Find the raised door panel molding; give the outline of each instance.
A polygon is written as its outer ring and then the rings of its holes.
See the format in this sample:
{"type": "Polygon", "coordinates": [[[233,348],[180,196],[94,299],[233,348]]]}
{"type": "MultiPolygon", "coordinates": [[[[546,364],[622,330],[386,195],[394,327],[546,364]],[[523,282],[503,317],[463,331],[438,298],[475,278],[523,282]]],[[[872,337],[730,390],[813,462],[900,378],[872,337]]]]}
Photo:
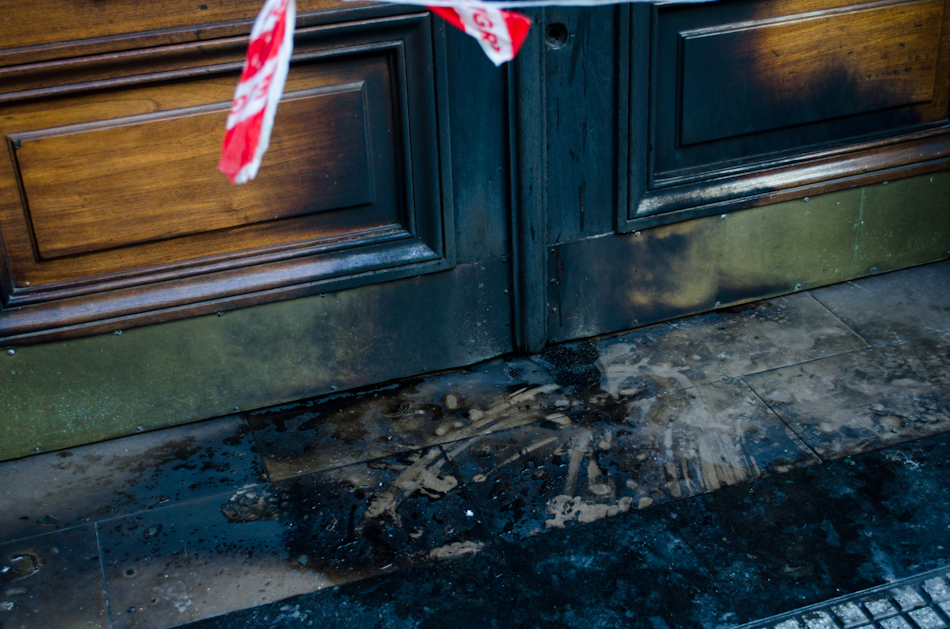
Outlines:
{"type": "Polygon", "coordinates": [[[894,5],[863,8],[800,18],[795,17],[749,26],[732,25],[682,32],[682,108],[680,132],[681,145],[692,144],[926,102],[933,99],[943,2],[939,0],[925,0],[894,5]]]}
{"type": "MultiPolygon", "coordinates": [[[[373,204],[374,189],[367,149],[366,114],[362,83],[287,94],[283,100],[273,144],[269,150],[264,185],[233,186],[210,167],[220,152],[222,122],[230,103],[215,104],[209,111],[175,110],[143,120],[119,119],[85,129],[69,127],[10,135],[14,145],[28,213],[40,261],[250,225],[307,214],[373,204]]],[[[350,229],[379,227],[398,223],[398,207],[391,203],[353,219],[350,229]]],[[[394,201],[393,190],[386,197],[394,201]]]]}
{"type": "MultiPolygon", "coordinates": [[[[438,152],[437,100],[431,19],[426,13],[299,30],[284,98],[278,110],[272,141],[256,181],[235,187],[216,169],[227,114],[247,40],[215,41],[210,65],[200,66],[191,55],[202,56],[201,47],[187,44],[184,51],[155,50],[158,73],[141,72],[149,59],[137,53],[130,73],[107,81],[87,80],[80,62],[52,87],[11,92],[0,106],[0,133],[5,139],[8,157],[0,161],[0,242],[6,255],[0,271],[0,340],[15,342],[82,334],[232,308],[449,268],[453,263],[451,196],[433,182],[451,183],[438,152]],[[181,70],[168,67],[168,58],[181,58],[181,70]]],[[[96,74],[102,64],[90,60],[88,70],[96,74]]]]}
{"type": "MultiPolygon", "coordinates": [[[[89,2],[85,0],[36,0],[30,3],[19,0],[0,0],[0,15],[15,16],[16,26],[8,25],[0,49],[17,48],[75,40],[121,35],[132,32],[156,30],[243,19],[254,19],[263,4],[258,0],[202,0],[198,3],[187,0],[135,1],[111,0],[107,2],[89,2]]],[[[342,6],[340,0],[303,0],[300,7],[303,11],[342,6]]]]}
{"type": "MultiPolygon", "coordinates": [[[[0,67],[111,51],[128,50],[249,33],[252,23],[262,6],[262,0],[107,0],[0,0],[0,16],[6,17],[4,37],[0,41],[0,67]]],[[[359,7],[345,0],[297,0],[298,26],[308,26],[325,23],[323,15],[339,22],[341,14],[371,16],[392,13],[372,4],[363,2],[359,7]]]]}
{"type": "Polygon", "coordinates": [[[866,3],[841,0],[728,0],[709,4],[654,7],[648,19],[634,20],[632,39],[650,39],[648,63],[632,58],[630,191],[628,207],[620,209],[620,230],[625,231],[749,207],[948,168],[950,83],[950,12],[947,0],[884,0],[866,3]]]}

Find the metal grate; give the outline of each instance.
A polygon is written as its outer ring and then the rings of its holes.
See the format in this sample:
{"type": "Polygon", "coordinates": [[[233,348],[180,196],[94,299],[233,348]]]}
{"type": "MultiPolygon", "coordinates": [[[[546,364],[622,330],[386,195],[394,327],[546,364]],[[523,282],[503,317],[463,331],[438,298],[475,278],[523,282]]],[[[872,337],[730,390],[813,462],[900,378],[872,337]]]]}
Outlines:
{"type": "Polygon", "coordinates": [[[945,567],[888,584],[830,600],[793,611],[743,625],[739,629],[950,629],[950,567],[945,567]]]}

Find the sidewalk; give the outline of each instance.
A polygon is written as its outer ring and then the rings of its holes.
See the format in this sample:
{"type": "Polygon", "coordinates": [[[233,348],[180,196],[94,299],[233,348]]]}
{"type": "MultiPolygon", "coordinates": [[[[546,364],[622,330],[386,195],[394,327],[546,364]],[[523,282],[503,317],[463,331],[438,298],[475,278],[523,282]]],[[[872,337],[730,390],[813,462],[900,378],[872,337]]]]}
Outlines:
{"type": "MultiPolygon", "coordinates": [[[[950,435],[950,360],[950,261],[943,262],[546,350],[540,356],[499,359],[464,369],[0,464],[0,627],[193,627],[725,627],[750,622],[950,565],[950,435]]],[[[936,606],[936,619],[950,627],[950,618],[936,606]]]]}

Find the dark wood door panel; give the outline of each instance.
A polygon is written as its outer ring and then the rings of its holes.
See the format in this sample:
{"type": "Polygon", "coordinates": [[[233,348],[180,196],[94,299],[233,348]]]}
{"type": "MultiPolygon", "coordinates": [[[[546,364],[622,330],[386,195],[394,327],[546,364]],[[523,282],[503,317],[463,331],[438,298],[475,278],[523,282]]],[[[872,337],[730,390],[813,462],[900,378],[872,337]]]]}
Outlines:
{"type": "Polygon", "coordinates": [[[950,138],[950,12],[947,0],[882,0],[864,3],[841,0],[725,0],[701,5],[657,6],[646,17],[642,11],[633,13],[631,41],[649,39],[650,59],[631,53],[629,192],[627,207],[617,208],[620,231],[629,231],[872,183],[945,169],[950,138]]]}
{"type": "Polygon", "coordinates": [[[130,315],[153,321],[156,309],[174,317],[316,292],[324,281],[362,283],[452,267],[452,247],[443,234],[455,228],[439,182],[451,183],[439,162],[431,19],[426,13],[301,30],[270,147],[256,181],[235,187],[216,169],[227,112],[240,69],[244,43],[235,39],[232,62],[219,44],[210,66],[197,65],[189,55],[203,55],[200,46],[184,46],[181,72],[167,69],[168,50],[154,50],[161,71],[142,74],[143,61],[137,60],[130,75],[90,81],[80,72],[45,90],[11,92],[0,108],[0,133],[5,137],[8,158],[0,160],[0,239],[6,254],[0,277],[4,310],[0,319],[0,335],[24,339],[105,320],[128,327],[130,315]]]}
{"type": "Polygon", "coordinates": [[[942,0],[922,0],[894,5],[865,7],[803,17],[793,16],[764,24],[732,25],[682,32],[682,105],[680,142],[685,145],[931,101],[934,92],[943,8],[942,0]]]}
{"type": "Polygon", "coordinates": [[[6,135],[14,159],[0,166],[0,221],[14,288],[37,287],[193,260],[313,241],[362,230],[402,225],[406,200],[399,197],[398,154],[391,60],[387,54],[295,64],[288,78],[289,106],[280,108],[273,143],[257,180],[245,186],[232,186],[216,168],[230,96],[238,74],[202,81],[188,80],[10,107],[0,129],[6,135]],[[355,159],[333,164],[342,155],[339,143],[348,123],[355,159]],[[340,180],[348,166],[355,169],[348,184],[340,180]],[[185,132],[184,136],[167,135],[166,131],[185,132]],[[135,113],[114,118],[107,113],[135,113]],[[72,124],[49,126],[64,121],[72,124]]]}
{"type": "MultiPolygon", "coordinates": [[[[14,24],[6,23],[4,36],[0,42],[0,50],[39,46],[69,41],[125,35],[130,33],[170,29],[237,20],[253,20],[263,4],[258,0],[203,0],[196,2],[185,0],[172,0],[131,2],[122,0],[38,0],[34,2],[23,2],[19,0],[0,0],[0,15],[16,20],[14,24]]],[[[298,11],[310,11],[345,6],[340,0],[300,0],[298,11]]]]}
{"type": "Polygon", "coordinates": [[[550,37],[539,74],[543,80],[525,112],[516,122],[532,123],[543,104],[542,132],[522,144],[523,177],[517,200],[526,232],[548,230],[545,273],[530,286],[543,292],[533,313],[545,316],[544,336],[533,347],[608,333],[949,256],[950,127],[947,114],[950,91],[950,25],[946,0],[720,0],[704,4],[618,6],[616,23],[629,25],[629,37],[612,38],[602,22],[597,37],[587,37],[587,27],[602,9],[545,10],[550,37]],[[600,107],[613,99],[616,145],[583,141],[591,124],[610,124],[612,114],[600,107]],[[594,65],[620,49],[616,65],[594,65]],[[611,212],[615,222],[606,226],[602,216],[611,212]],[[616,191],[616,204],[603,191],[616,191]],[[628,177],[614,177],[613,166],[628,177]],[[528,167],[544,168],[539,177],[528,167]]]}
{"type": "MultiPolygon", "coordinates": [[[[210,168],[220,150],[220,135],[230,103],[220,103],[208,111],[174,110],[161,117],[139,122],[123,118],[77,132],[71,127],[12,135],[38,258],[45,260],[277,220],[303,214],[370,204],[373,198],[362,84],[351,84],[325,91],[289,93],[281,106],[279,128],[267,163],[267,185],[234,187],[210,168]],[[299,166],[295,170],[280,162],[290,162],[299,166]]],[[[349,230],[398,223],[398,208],[391,204],[351,223],[349,230]]]]}
{"type": "MultiPolygon", "coordinates": [[[[655,146],[652,177],[653,186],[669,185],[696,175],[708,176],[710,171],[773,160],[785,155],[884,136],[892,136],[946,123],[950,72],[950,47],[941,37],[946,17],[945,0],[901,0],[809,11],[758,19],[745,15],[737,22],[710,7],[698,7],[693,12],[658,13],[656,37],[655,146]]],[[[736,4],[766,5],[771,3],[741,0],[736,4]]]]}

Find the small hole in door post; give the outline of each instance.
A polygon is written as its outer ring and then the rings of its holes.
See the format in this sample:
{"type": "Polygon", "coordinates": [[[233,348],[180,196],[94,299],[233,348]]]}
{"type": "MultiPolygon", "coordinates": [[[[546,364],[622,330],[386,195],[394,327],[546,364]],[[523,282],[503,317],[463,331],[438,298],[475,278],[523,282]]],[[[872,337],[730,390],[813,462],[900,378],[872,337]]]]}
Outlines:
{"type": "Polygon", "coordinates": [[[545,44],[551,49],[558,49],[562,47],[567,43],[569,36],[567,29],[562,23],[554,23],[547,26],[545,30],[545,44]]]}

